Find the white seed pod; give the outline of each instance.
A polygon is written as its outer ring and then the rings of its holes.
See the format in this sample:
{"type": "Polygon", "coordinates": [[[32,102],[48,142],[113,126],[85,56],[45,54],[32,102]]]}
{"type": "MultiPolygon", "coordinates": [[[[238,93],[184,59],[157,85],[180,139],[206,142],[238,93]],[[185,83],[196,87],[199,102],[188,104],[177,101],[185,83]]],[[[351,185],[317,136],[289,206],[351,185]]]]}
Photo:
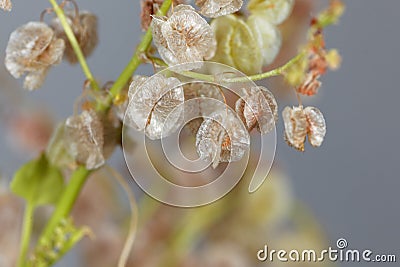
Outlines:
{"type": "Polygon", "coordinates": [[[77,163],[82,164],[89,170],[97,169],[105,163],[105,159],[103,154],[104,138],[104,131],[102,123],[97,114],[93,111],[84,111],[79,115],[70,117],[66,120],[64,132],[64,136],[66,141],[66,149],[71,156],[75,159],[77,163]]]}
{"type": "Polygon", "coordinates": [[[282,42],[282,37],[280,32],[278,28],[274,24],[270,23],[266,17],[261,14],[255,14],[248,17],[247,23],[252,31],[255,38],[258,44],[261,49],[263,60],[263,65],[269,65],[274,61],[278,54],[281,48],[282,42]]]}
{"type": "Polygon", "coordinates": [[[12,7],[12,4],[10,0],[0,0],[0,8],[6,11],[11,11],[12,7]]]}
{"type": "Polygon", "coordinates": [[[253,14],[257,13],[264,16],[269,22],[273,24],[278,25],[288,18],[292,11],[294,6],[294,0],[250,0],[248,3],[248,10],[253,14]]]}
{"type": "Polygon", "coordinates": [[[27,73],[24,85],[25,88],[31,90],[39,88],[43,83],[49,67],[60,63],[65,49],[65,44],[63,40],[55,38],[53,30],[45,24],[41,22],[30,22],[15,30],[10,37],[6,51],[5,65],[9,72],[16,78],[18,78],[27,73]]]}
{"type": "MultiPolygon", "coordinates": [[[[201,61],[212,58],[214,56],[216,48],[216,41],[212,29],[205,19],[203,19],[190,5],[180,5],[174,8],[174,11],[169,19],[154,17],[152,21],[152,28],[155,46],[157,47],[160,55],[168,65],[174,65],[186,63],[191,63],[201,61]]],[[[198,67],[197,65],[192,68],[198,67]]]]}
{"type": "MultiPolygon", "coordinates": [[[[84,56],[86,57],[90,56],[96,47],[98,43],[98,22],[97,17],[93,14],[86,11],[81,11],[77,19],[75,13],[68,12],[66,15],[67,21],[71,27],[73,31],[84,56]]],[[[51,26],[54,30],[57,37],[63,39],[66,45],[65,53],[65,57],[71,64],[77,63],[78,60],[58,17],[56,17],[51,21],[51,26]]]]}
{"type": "Polygon", "coordinates": [[[248,75],[252,75],[261,72],[263,61],[260,47],[252,31],[245,21],[233,15],[229,15],[217,18],[212,21],[211,26],[218,42],[216,56],[211,60],[231,66],[239,70],[248,75]]]}
{"type": "Polygon", "coordinates": [[[196,136],[196,144],[197,152],[200,158],[200,159],[213,162],[213,168],[217,167],[220,162],[232,162],[240,160],[249,148],[250,142],[249,134],[241,122],[229,108],[216,112],[204,120],[200,127],[196,136]]]}
{"type": "Polygon", "coordinates": [[[200,7],[200,13],[205,16],[207,17],[214,18],[230,14],[237,12],[241,8],[243,4],[243,0],[196,0],[195,4],[199,7],[200,7]]]}
{"type": "Polygon", "coordinates": [[[307,130],[308,134],[308,139],[311,145],[315,147],[319,147],[322,143],[326,134],[326,123],[323,115],[320,110],[314,107],[307,107],[303,110],[306,116],[308,124],[307,130]]]}
{"type": "Polygon", "coordinates": [[[272,93],[264,87],[258,86],[259,87],[243,88],[243,91],[245,96],[239,99],[236,103],[236,111],[239,116],[249,131],[256,127],[261,134],[267,134],[273,130],[278,119],[278,108],[276,100],[272,93]]]}
{"type": "Polygon", "coordinates": [[[307,119],[302,106],[297,107],[293,107],[293,109],[289,107],[285,108],[282,113],[282,117],[284,122],[285,130],[285,139],[288,144],[296,149],[300,151],[304,151],[304,144],[307,133],[307,119]]]}
{"type": "Polygon", "coordinates": [[[173,77],[167,78],[161,75],[156,75],[144,81],[144,79],[140,82],[135,81],[131,84],[130,91],[134,90],[134,93],[129,93],[131,96],[127,111],[128,122],[132,124],[131,126],[138,130],[144,130],[150,139],[159,139],[172,133],[180,125],[176,124],[179,122],[181,114],[180,109],[175,110],[178,106],[184,102],[184,93],[179,80],[173,77]]]}

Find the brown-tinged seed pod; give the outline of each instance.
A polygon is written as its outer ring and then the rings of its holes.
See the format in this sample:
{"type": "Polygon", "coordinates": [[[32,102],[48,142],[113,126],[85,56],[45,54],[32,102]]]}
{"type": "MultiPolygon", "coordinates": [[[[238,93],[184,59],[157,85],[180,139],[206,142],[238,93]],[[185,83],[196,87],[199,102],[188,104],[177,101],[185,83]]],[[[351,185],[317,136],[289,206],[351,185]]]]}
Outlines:
{"type": "Polygon", "coordinates": [[[256,127],[261,134],[266,134],[270,132],[275,128],[275,124],[278,119],[278,108],[276,100],[272,93],[264,87],[258,86],[259,87],[243,88],[244,97],[240,98],[236,103],[236,111],[249,131],[256,127]]]}
{"type": "Polygon", "coordinates": [[[213,168],[217,167],[220,162],[231,162],[240,160],[248,149],[250,144],[250,138],[247,130],[243,127],[241,122],[229,108],[212,113],[210,117],[206,118],[201,125],[196,136],[196,142],[197,152],[201,160],[213,161],[213,168]]]}
{"type": "MultiPolygon", "coordinates": [[[[75,13],[67,12],[66,15],[67,21],[71,27],[73,31],[84,56],[86,57],[90,56],[96,47],[98,43],[98,22],[97,17],[93,14],[86,11],[81,11],[77,18],[75,13]]],[[[65,53],[65,57],[71,64],[75,64],[78,60],[58,17],[56,17],[51,21],[51,26],[54,30],[57,37],[63,39],[66,45],[65,53]]]]}
{"type": "Polygon", "coordinates": [[[295,107],[291,108],[286,106],[282,113],[282,117],[284,122],[285,130],[285,139],[288,144],[296,149],[300,151],[304,151],[304,144],[307,133],[307,119],[302,106],[298,106],[300,107],[295,107]]]}
{"type": "Polygon", "coordinates": [[[130,100],[127,110],[128,124],[138,130],[144,130],[147,136],[151,139],[159,139],[163,136],[166,136],[175,130],[181,114],[179,110],[175,110],[176,107],[184,102],[184,96],[183,89],[180,85],[180,81],[173,77],[167,78],[161,75],[156,75],[145,80],[143,77],[136,78],[132,83],[129,90],[130,100]]]}
{"type": "Polygon", "coordinates": [[[265,18],[269,20],[269,22],[276,25],[280,24],[288,18],[291,13],[293,9],[295,0],[250,0],[247,7],[250,12],[254,14],[259,13],[257,14],[262,14],[265,18]]]}
{"type": "MultiPolygon", "coordinates": [[[[155,46],[156,46],[160,55],[168,65],[174,65],[186,63],[192,63],[212,58],[214,56],[216,48],[216,40],[209,24],[189,5],[178,5],[172,14],[168,19],[160,17],[154,17],[152,21],[152,28],[155,46]]],[[[197,64],[195,64],[189,68],[198,68],[197,64]]]]}
{"type": "Polygon", "coordinates": [[[18,28],[11,34],[6,50],[5,66],[16,79],[27,73],[24,84],[24,88],[31,90],[39,88],[43,83],[48,70],[53,65],[60,64],[65,48],[65,42],[61,39],[56,38],[52,29],[42,22],[30,22],[18,28]]]}
{"type": "Polygon", "coordinates": [[[105,158],[103,153],[104,139],[104,130],[101,120],[94,110],[85,111],[79,115],[70,117],[66,120],[64,132],[64,136],[66,141],[65,145],[68,152],[76,161],[77,163],[82,164],[89,170],[97,169],[105,163],[105,158]]]}
{"type": "Polygon", "coordinates": [[[318,109],[314,107],[307,107],[303,110],[306,116],[308,125],[307,127],[308,139],[311,145],[315,147],[319,147],[322,143],[326,134],[326,123],[323,115],[321,111],[318,109]]]}
{"type": "Polygon", "coordinates": [[[243,4],[243,0],[196,0],[195,4],[199,7],[200,7],[200,13],[205,16],[208,17],[213,18],[230,14],[237,12],[241,8],[243,4]]]}
{"type": "Polygon", "coordinates": [[[0,8],[6,11],[11,11],[12,7],[12,4],[10,0],[0,0],[0,8]]]}

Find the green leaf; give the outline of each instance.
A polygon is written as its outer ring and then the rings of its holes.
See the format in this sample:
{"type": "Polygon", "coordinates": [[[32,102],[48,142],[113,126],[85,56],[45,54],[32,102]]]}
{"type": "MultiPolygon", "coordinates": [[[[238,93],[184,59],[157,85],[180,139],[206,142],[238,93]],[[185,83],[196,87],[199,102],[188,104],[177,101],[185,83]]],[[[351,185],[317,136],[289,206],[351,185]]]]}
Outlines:
{"type": "Polygon", "coordinates": [[[25,199],[30,205],[35,206],[50,204],[54,204],[56,203],[64,188],[64,181],[62,173],[58,168],[51,165],[45,155],[43,153],[39,158],[31,161],[22,166],[16,173],[11,183],[11,189],[13,193],[25,199]]]}

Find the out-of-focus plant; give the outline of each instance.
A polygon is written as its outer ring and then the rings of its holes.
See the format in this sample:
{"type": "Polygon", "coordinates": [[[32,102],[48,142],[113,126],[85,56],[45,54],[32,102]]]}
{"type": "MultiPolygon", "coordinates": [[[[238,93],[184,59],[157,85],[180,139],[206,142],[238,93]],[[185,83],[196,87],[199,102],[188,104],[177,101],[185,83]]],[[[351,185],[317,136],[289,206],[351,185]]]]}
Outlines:
{"type": "MultiPolygon", "coordinates": [[[[234,67],[248,75],[247,79],[257,81],[282,75],[298,97],[298,107],[284,108],[285,140],[294,148],[303,151],[306,137],[313,146],[321,146],[327,128],[322,113],[315,107],[303,107],[300,95],[316,95],[321,85],[320,78],[330,69],[337,69],[341,63],[338,51],[326,49],[323,32],[326,27],[337,22],[345,8],[340,0],[332,0],[328,8],[311,20],[306,43],[301,46],[297,55],[283,65],[266,72],[262,70],[273,63],[282,45],[282,37],[279,25],[290,17],[295,0],[251,0],[242,10],[243,0],[197,0],[194,7],[185,1],[159,0],[142,0],[142,27],[147,31],[127,65],[116,80],[101,87],[85,61],[98,43],[97,16],[88,12],[81,12],[75,0],[64,0],[59,4],[54,0],[49,0],[52,7],[42,12],[40,21],[27,22],[12,33],[6,50],[5,65],[10,74],[17,78],[25,75],[24,88],[34,91],[43,85],[50,69],[64,58],[72,63],[79,62],[86,77],[84,95],[80,97],[75,113],[58,126],[45,152],[23,166],[17,171],[11,184],[11,191],[26,201],[17,266],[21,267],[32,266],[50,266],[57,262],[85,236],[91,233],[89,227],[76,227],[71,212],[89,176],[96,176],[121,140],[122,118],[129,101],[133,103],[127,113],[136,126],[152,139],[160,139],[159,124],[164,122],[163,114],[185,100],[188,95],[184,88],[176,88],[176,92],[167,95],[168,99],[158,99],[164,92],[164,87],[175,83],[174,78],[156,80],[144,95],[132,97],[145,82],[147,77],[133,76],[140,64],[148,63],[163,67],[187,62],[186,68],[178,71],[182,75],[210,82],[216,77],[195,73],[203,61],[215,61],[234,67]],[[32,232],[36,209],[43,205],[55,207],[32,249],[32,232]],[[44,16],[55,15],[49,25],[44,22],[44,16]],[[150,110],[152,117],[143,117],[143,110],[150,110]]],[[[290,217],[293,209],[280,180],[273,180],[272,192],[260,192],[257,198],[243,198],[238,188],[228,197],[213,205],[201,208],[192,216],[174,208],[164,209],[145,201],[141,207],[146,207],[145,218],[158,221],[139,233],[137,249],[142,255],[132,260],[128,256],[134,234],[132,226],[118,266],[162,266],[215,266],[224,261],[223,248],[233,246],[231,241],[243,240],[240,225],[248,223],[260,228],[260,232],[269,232],[263,226],[273,226],[275,221],[290,217]],[[210,245],[201,250],[208,255],[216,255],[207,260],[192,255],[193,251],[203,243],[207,244],[215,239],[219,247],[215,249],[210,245]],[[244,211],[240,221],[228,219],[239,209],[244,211]],[[160,241],[159,248],[149,248],[154,240],[160,241]],[[263,208],[268,209],[268,213],[257,214],[263,208]],[[205,236],[199,236],[207,229],[205,236]]],[[[226,131],[236,132],[237,128],[230,114],[214,114],[212,119],[204,119],[199,126],[195,127],[198,153],[202,159],[213,158],[215,167],[221,162],[239,159],[249,144],[241,141],[256,127],[262,135],[271,130],[278,118],[276,101],[271,91],[261,88],[244,88],[246,99],[237,99],[236,110],[246,127],[237,140],[228,138],[226,131]],[[231,128],[222,130],[215,121],[228,121],[231,128]],[[215,139],[220,147],[205,146],[205,139],[215,139]],[[265,103],[257,102],[260,93],[268,99],[265,103]],[[249,113],[249,102],[257,113],[249,113]],[[272,113],[264,111],[267,106],[273,107],[272,113]]],[[[236,247],[232,256],[237,258],[228,266],[241,266],[253,264],[247,253],[236,247]]],[[[0,8],[11,11],[11,1],[0,0],[0,8]]],[[[242,77],[228,77],[225,82],[239,83],[244,81],[242,77]]],[[[299,238],[305,233],[296,228],[299,238]]],[[[8,203],[8,194],[0,200],[8,203]]],[[[9,262],[14,265],[12,257],[9,262]]]]}

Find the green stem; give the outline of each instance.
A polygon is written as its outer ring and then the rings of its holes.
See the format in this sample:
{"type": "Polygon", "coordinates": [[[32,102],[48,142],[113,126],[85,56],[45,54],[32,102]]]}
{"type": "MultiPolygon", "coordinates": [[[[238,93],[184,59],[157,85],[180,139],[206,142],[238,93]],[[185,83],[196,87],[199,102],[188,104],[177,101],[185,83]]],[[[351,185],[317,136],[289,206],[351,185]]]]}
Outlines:
{"type": "MultiPolygon", "coordinates": [[[[115,82],[110,90],[110,95],[105,103],[105,107],[109,107],[112,101],[121,91],[125,86],[136,70],[142,62],[141,56],[147,51],[151,44],[152,40],[152,31],[150,27],[147,31],[142,40],[128,64],[115,82]]],[[[159,10],[157,14],[159,16],[164,16],[168,11],[172,3],[172,0],[165,0],[159,10]]]]}
{"type": "MultiPolygon", "coordinates": [[[[220,82],[235,83],[248,82],[249,80],[256,81],[262,80],[268,78],[281,75],[285,73],[285,71],[289,68],[294,64],[303,58],[305,52],[301,52],[296,56],[289,61],[284,65],[270,71],[259,74],[249,76],[224,79],[220,82]]],[[[210,75],[188,71],[181,72],[176,72],[186,77],[197,79],[204,81],[213,82],[215,81],[215,75],[210,75]]],[[[161,66],[168,66],[164,61],[158,58],[150,58],[153,62],[161,66]]]]}
{"type": "Polygon", "coordinates": [[[34,205],[30,204],[32,203],[27,203],[26,208],[25,206],[24,216],[23,227],[21,239],[21,248],[18,261],[18,265],[16,266],[23,267],[24,267],[26,263],[26,259],[29,248],[30,243],[30,239],[32,231],[33,221],[34,205]]]}
{"type": "Polygon", "coordinates": [[[57,3],[56,0],[49,0],[49,1],[52,5],[55,12],[58,17],[68,39],[74,51],[79,62],[86,77],[90,82],[93,89],[97,91],[101,90],[100,89],[89,68],[86,61],[85,56],[84,56],[79,44],[67,20],[63,10],[57,3]]]}
{"type": "Polygon", "coordinates": [[[60,221],[68,216],[72,209],[74,204],[88,177],[91,171],[90,171],[85,168],[81,166],[74,172],[71,178],[69,183],[58,202],[56,207],[42,234],[40,239],[46,239],[50,235],[51,235],[54,229],[60,221]]]}

